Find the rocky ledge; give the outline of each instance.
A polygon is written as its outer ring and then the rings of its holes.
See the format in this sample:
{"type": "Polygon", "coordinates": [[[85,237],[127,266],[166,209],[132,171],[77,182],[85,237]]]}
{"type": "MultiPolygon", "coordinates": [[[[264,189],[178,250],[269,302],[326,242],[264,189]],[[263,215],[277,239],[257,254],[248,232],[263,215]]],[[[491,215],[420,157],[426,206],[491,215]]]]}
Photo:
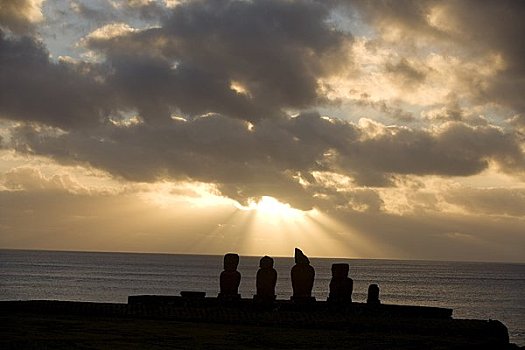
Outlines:
{"type": "MultiPolygon", "coordinates": [[[[451,349],[520,349],[509,342],[508,331],[504,324],[495,320],[478,320],[452,319],[452,309],[400,305],[351,303],[345,305],[312,300],[293,301],[283,300],[262,303],[251,299],[233,299],[207,298],[202,295],[189,294],[184,296],[130,296],[127,304],[54,301],[0,301],[0,315],[2,323],[6,325],[20,323],[12,328],[4,327],[0,344],[3,348],[62,348],[60,341],[52,346],[32,339],[45,324],[53,333],[52,325],[57,325],[66,318],[67,322],[59,331],[61,335],[66,337],[84,327],[92,331],[99,324],[109,323],[113,333],[126,332],[122,327],[136,327],[139,332],[129,338],[137,347],[154,348],[156,343],[139,336],[141,327],[151,337],[151,332],[162,338],[164,333],[174,335],[183,328],[186,335],[196,331],[194,338],[168,345],[183,348],[191,348],[200,342],[206,347],[206,339],[214,339],[219,328],[237,332],[241,339],[255,341],[257,345],[251,346],[227,336],[214,341],[212,348],[230,347],[245,348],[270,347],[301,348],[316,347],[369,349],[408,348],[451,349]],[[16,332],[22,332],[27,335],[16,341],[16,332]],[[71,320],[78,323],[73,330],[68,330],[71,320]],[[155,324],[154,331],[150,330],[151,324],[155,324]]],[[[89,335],[77,345],[82,345],[91,338],[96,337],[97,333],[89,335]]],[[[72,344],[64,343],[66,348],[72,344]]]]}

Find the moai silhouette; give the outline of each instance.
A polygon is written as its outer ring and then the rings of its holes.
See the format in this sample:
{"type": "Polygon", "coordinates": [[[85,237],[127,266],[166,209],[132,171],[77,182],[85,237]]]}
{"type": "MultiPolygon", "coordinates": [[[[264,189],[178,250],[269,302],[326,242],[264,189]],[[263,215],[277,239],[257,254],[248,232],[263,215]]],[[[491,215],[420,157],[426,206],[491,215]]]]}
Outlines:
{"type": "Polygon", "coordinates": [[[267,301],[275,299],[275,289],[277,278],[277,271],[273,267],[274,261],[271,257],[265,256],[260,259],[260,268],[257,273],[256,278],[256,298],[258,299],[267,301]]]}
{"type": "Polygon", "coordinates": [[[296,265],[294,265],[291,271],[291,275],[293,292],[292,300],[307,300],[314,299],[311,295],[312,290],[315,276],[315,270],[310,264],[308,257],[304,255],[301,249],[295,248],[295,261],[296,265]]]}
{"type": "Polygon", "coordinates": [[[379,293],[379,288],[377,284],[370,284],[368,288],[367,304],[373,305],[377,305],[380,304],[379,293]]]}
{"type": "Polygon", "coordinates": [[[220,290],[219,297],[222,298],[232,299],[239,298],[238,289],[240,284],[241,276],[240,272],[237,271],[237,267],[239,263],[239,255],[234,253],[229,253],[224,256],[224,271],[220,275],[220,290]]]}
{"type": "Polygon", "coordinates": [[[349,264],[345,263],[336,263],[338,264],[333,264],[331,269],[332,273],[332,278],[329,285],[330,291],[328,299],[329,302],[342,303],[351,303],[352,299],[353,284],[353,280],[348,277],[349,268],[349,264]]]}

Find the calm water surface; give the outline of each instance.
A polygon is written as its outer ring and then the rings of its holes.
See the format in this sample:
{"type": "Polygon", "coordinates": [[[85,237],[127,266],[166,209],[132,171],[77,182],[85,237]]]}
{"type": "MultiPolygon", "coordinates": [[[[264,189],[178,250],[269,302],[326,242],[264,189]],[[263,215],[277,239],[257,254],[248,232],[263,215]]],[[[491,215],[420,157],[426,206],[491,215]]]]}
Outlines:
{"type": "MultiPolygon", "coordinates": [[[[222,256],[114,253],[64,252],[0,250],[0,300],[54,299],[59,300],[113,302],[126,303],[128,295],[143,294],[177,295],[183,290],[205,291],[210,297],[218,293],[218,277],[222,269],[222,256]]],[[[331,264],[335,262],[348,262],[350,266],[350,276],[354,281],[353,301],[365,301],[367,288],[370,283],[378,283],[381,289],[380,297],[383,303],[445,307],[454,309],[453,318],[498,319],[507,325],[512,342],[525,346],[525,264],[449,262],[385,260],[340,259],[314,259],[310,261],[317,271],[313,294],[318,299],[327,299],[331,264]]],[[[251,297],[255,291],[255,275],[258,268],[259,257],[241,257],[239,269],[242,275],[240,291],[243,297],[251,297]]],[[[275,258],[275,267],[278,272],[277,291],[278,299],[288,299],[291,294],[290,270],[294,263],[292,258],[275,258]]]]}

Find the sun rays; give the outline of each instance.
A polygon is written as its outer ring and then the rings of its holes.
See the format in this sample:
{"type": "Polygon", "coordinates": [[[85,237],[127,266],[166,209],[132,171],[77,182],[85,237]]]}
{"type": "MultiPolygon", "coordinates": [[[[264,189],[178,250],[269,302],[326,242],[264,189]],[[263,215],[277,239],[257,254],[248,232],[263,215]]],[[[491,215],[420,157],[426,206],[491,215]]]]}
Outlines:
{"type": "Polygon", "coordinates": [[[244,205],[225,197],[211,184],[185,182],[173,183],[165,181],[154,184],[142,184],[120,195],[121,204],[115,198],[107,198],[106,202],[95,210],[91,219],[85,218],[75,220],[82,232],[93,232],[94,222],[103,218],[105,227],[112,233],[112,237],[102,235],[98,243],[128,251],[145,251],[208,254],[231,251],[244,255],[256,255],[289,256],[295,247],[301,247],[313,256],[350,257],[362,257],[374,255],[370,249],[373,245],[368,242],[366,237],[318,209],[302,210],[296,209],[290,204],[270,196],[251,197],[244,205]]]}
{"type": "Polygon", "coordinates": [[[267,196],[249,200],[247,205],[234,204],[237,210],[228,220],[239,224],[234,228],[238,237],[234,245],[240,252],[249,255],[271,254],[276,255],[289,255],[294,246],[301,246],[319,256],[343,256],[360,257],[369,254],[371,248],[367,239],[354,230],[342,224],[315,208],[305,211],[294,208],[289,203],[284,203],[273,197],[267,196]]]}
{"type": "Polygon", "coordinates": [[[265,216],[268,220],[301,219],[306,213],[306,212],[293,208],[289,204],[280,202],[280,201],[272,197],[268,196],[263,196],[257,201],[251,200],[246,207],[237,203],[236,206],[240,209],[246,211],[255,211],[259,215],[265,216]]]}
{"type": "MultiPolygon", "coordinates": [[[[304,211],[295,208],[273,197],[263,196],[249,199],[246,205],[219,196],[214,192],[208,194],[201,186],[188,192],[192,194],[187,199],[188,191],[166,191],[164,187],[160,195],[151,195],[157,200],[153,204],[161,206],[166,214],[170,206],[175,215],[185,206],[185,200],[194,207],[198,203],[199,213],[186,218],[195,222],[201,228],[186,238],[185,243],[179,247],[188,252],[209,253],[217,250],[234,251],[244,255],[259,255],[288,256],[294,247],[301,247],[315,256],[362,257],[377,255],[379,246],[374,244],[363,234],[316,208],[304,211]]],[[[173,224],[173,240],[177,241],[181,224],[164,216],[167,221],[173,224]]]]}

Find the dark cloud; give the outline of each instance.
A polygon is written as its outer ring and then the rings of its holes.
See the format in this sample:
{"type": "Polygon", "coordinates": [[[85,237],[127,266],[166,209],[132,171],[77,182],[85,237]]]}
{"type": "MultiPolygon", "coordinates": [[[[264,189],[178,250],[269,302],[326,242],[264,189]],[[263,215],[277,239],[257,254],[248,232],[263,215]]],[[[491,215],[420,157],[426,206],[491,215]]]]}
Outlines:
{"type": "Polygon", "coordinates": [[[84,126],[95,125],[104,120],[115,106],[110,100],[112,94],[90,74],[83,74],[82,70],[90,67],[81,65],[77,66],[64,62],[55,63],[50,61],[49,54],[42,44],[29,37],[13,38],[7,38],[0,30],[0,114],[5,118],[22,121],[35,121],[50,125],[68,128],[75,126],[84,126]]]}
{"type": "Polygon", "coordinates": [[[321,168],[322,154],[326,147],[343,140],[332,140],[332,135],[345,134],[334,126],[318,117],[302,120],[263,121],[250,131],[245,122],[218,115],[213,115],[186,122],[176,121],[162,128],[152,127],[147,124],[124,128],[104,128],[87,134],[83,132],[71,132],[58,137],[52,136],[47,137],[29,127],[19,129],[15,137],[19,150],[30,149],[37,153],[52,156],[63,162],[86,162],[93,166],[108,170],[113,174],[133,181],[153,181],[168,177],[174,179],[191,179],[219,184],[224,193],[242,201],[252,196],[274,195],[299,207],[308,206],[308,197],[293,176],[298,171],[321,168]]]}
{"type": "Polygon", "coordinates": [[[511,107],[520,112],[525,112],[525,103],[523,99],[523,93],[525,89],[525,61],[522,56],[525,51],[525,43],[522,39],[522,34],[525,30],[525,23],[523,19],[525,15],[525,3],[521,1],[507,0],[498,2],[484,1],[469,1],[455,2],[450,12],[454,17],[455,22],[461,26],[463,43],[470,43],[473,49],[482,49],[488,52],[494,52],[500,54],[504,62],[504,67],[490,80],[490,85],[479,92],[480,99],[488,98],[497,102],[511,107]]]}
{"type": "MultiPolygon", "coordinates": [[[[111,116],[136,109],[145,122],[157,123],[169,121],[173,112],[196,116],[211,112],[252,121],[282,115],[285,108],[302,108],[323,102],[323,96],[318,93],[318,79],[337,73],[347,59],[346,52],[350,36],[332,29],[326,21],[330,7],[319,2],[303,1],[287,2],[268,0],[254,2],[226,1],[190,2],[176,6],[159,28],[137,31],[123,25],[111,24],[84,39],[82,44],[99,54],[104,54],[105,60],[99,63],[52,62],[41,43],[27,37],[17,38],[0,36],[1,83],[0,110],[4,118],[39,122],[64,128],[104,123],[111,116]],[[110,32],[121,28],[119,33],[110,32]]],[[[75,7],[80,14],[106,21],[106,15],[79,2],[75,7]]],[[[144,7],[128,5],[134,9],[144,7]]]]}
{"type": "Polygon", "coordinates": [[[14,136],[19,150],[52,157],[64,163],[86,163],[132,181],[154,181],[162,179],[190,179],[217,184],[223,194],[243,202],[252,197],[271,195],[300,208],[311,208],[319,184],[308,175],[314,171],[329,171],[354,177],[358,184],[372,186],[391,185],[392,176],[398,174],[465,176],[477,174],[484,170],[493,162],[509,173],[521,173],[525,168],[525,157],[514,135],[505,133],[501,129],[489,126],[471,127],[461,123],[448,123],[436,131],[416,130],[402,127],[394,128],[379,126],[374,130],[339,120],[326,119],[313,112],[293,118],[267,119],[250,128],[246,122],[218,115],[211,115],[187,121],[174,121],[161,128],[153,127],[148,124],[92,130],[90,134],[79,132],[46,136],[28,127],[20,127],[14,136]],[[311,183],[309,187],[301,185],[299,178],[311,183]]]}
{"type": "Polygon", "coordinates": [[[395,82],[404,87],[409,88],[414,88],[421,83],[424,82],[426,74],[422,69],[416,67],[404,58],[395,63],[387,62],[385,66],[386,72],[390,74],[395,82]]]}
{"type": "Polygon", "coordinates": [[[142,56],[137,55],[114,57],[110,60],[115,73],[107,80],[113,90],[117,91],[126,105],[132,107],[137,108],[141,116],[148,122],[156,122],[169,121],[171,114],[176,112],[194,116],[214,112],[248,120],[271,116],[276,112],[273,107],[263,105],[259,108],[251,101],[249,97],[238,93],[231,89],[229,79],[222,73],[215,74],[191,65],[181,65],[172,70],[172,64],[165,60],[142,56]]]}
{"type": "Polygon", "coordinates": [[[490,124],[487,118],[479,113],[479,111],[472,110],[467,107],[462,106],[459,101],[459,100],[455,94],[451,93],[447,98],[446,103],[440,107],[438,107],[422,111],[421,114],[422,118],[435,124],[441,122],[462,122],[474,126],[487,126],[490,124]]]}
{"type": "Polygon", "coordinates": [[[460,121],[464,120],[465,116],[465,112],[463,108],[461,108],[457,99],[452,99],[447,105],[439,109],[430,110],[423,113],[424,118],[430,121],[460,121]]]}
{"type": "Polygon", "coordinates": [[[34,24],[40,20],[42,16],[40,10],[40,6],[43,0],[0,0],[0,29],[3,28],[17,34],[26,34],[34,31],[34,24]]]}
{"type": "Polygon", "coordinates": [[[144,113],[149,115],[149,101],[155,100],[155,104],[166,111],[177,110],[193,115],[216,112],[248,120],[255,120],[281,113],[282,108],[305,108],[323,101],[323,96],[318,94],[318,79],[337,73],[349,58],[345,54],[351,39],[349,35],[332,29],[327,22],[330,7],[320,2],[308,1],[289,2],[270,0],[251,2],[222,0],[210,2],[195,1],[176,6],[169,18],[165,20],[160,28],[133,32],[117,37],[89,37],[83,42],[88,48],[102,52],[116,72],[110,82],[144,113]],[[246,90],[245,95],[230,88],[233,81],[246,90]]]}
{"type": "Polygon", "coordinates": [[[370,188],[339,188],[336,186],[324,186],[320,184],[311,189],[312,192],[315,192],[316,196],[315,206],[324,211],[331,211],[335,209],[345,211],[356,212],[379,213],[383,208],[384,203],[376,189],[370,188]]]}
{"type": "MultiPolygon", "coordinates": [[[[330,198],[340,205],[373,212],[381,209],[382,203],[376,193],[365,191],[341,194],[330,192],[310,174],[316,171],[343,174],[366,186],[392,186],[396,175],[467,176],[477,174],[494,164],[507,173],[524,173],[525,161],[518,135],[487,124],[468,126],[460,106],[451,104],[445,112],[448,121],[435,130],[379,125],[361,127],[343,120],[324,118],[316,113],[302,113],[293,118],[287,115],[286,110],[303,110],[326,102],[318,86],[318,80],[339,73],[348,62],[351,35],[332,29],[329,18],[334,2],[260,0],[262,1],[221,1],[193,1],[176,6],[157,28],[137,30],[121,23],[101,28],[84,39],[81,43],[95,55],[102,55],[99,63],[53,62],[43,45],[32,38],[0,36],[0,112],[3,118],[27,122],[13,131],[9,144],[19,151],[52,157],[63,163],[87,164],[131,181],[184,180],[188,179],[216,184],[223,194],[243,202],[252,197],[267,195],[274,196],[299,208],[309,208],[319,203],[318,194],[330,198]],[[142,121],[124,126],[129,114],[136,112],[142,121]],[[188,120],[171,119],[174,114],[183,116],[188,120]],[[64,130],[46,129],[45,125],[56,126],[64,130]]],[[[363,4],[364,18],[383,23],[402,23],[406,27],[437,35],[425,17],[433,3],[384,2],[363,4]],[[380,20],[377,16],[380,9],[386,13],[380,20]]],[[[425,69],[402,59],[383,67],[405,84],[418,85],[426,79],[425,69]]],[[[363,101],[399,120],[411,121],[412,114],[384,101],[370,102],[364,96],[363,101]]],[[[519,61],[508,58],[518,74],[519,61]]],[[[507,46],[498,45],[503,53],[507,46]]]]}
{"type": "Polygon", "coordinates": [[[463,77],[469,89],[479,103],[495,102],[521,112],[525,111],[525,103],[522,97],[525,90],[525,61],[522,56],[525,51],[525,42],[522,38],[522,34],[525,30],[525,3],[519,0],[487,1],[466,0],[462,1],[444,2],[432,0],[406,0],[402,1],[383,1],[379,2],[357,1],[352,3],[365,20],[386,32],[402,29],[405,38],[399,45],[406,44],[417,46],[417,41],[422,38],[429,38],[438,42],[455,44],[454,55],[462,55],[466,61],[485,55],[499,54],[503,62],[502,67],[484,83],[480,83],[475,80],[469,82],[470,77],[463,77]],[[439,16],[437,25],[430,20],[433,10],[439,16]],[[440,26],[439,21],[446,25],[440,26]]]}
{"type": "Polygon", "coordinates": [[[467,176],[476,174],[488,168],[490,161],[496,162],[505,171],[512,173],[521,173],[525,168],[525,157],[515,136],[505,133],[498,128],[490,126],[472,127],[462,123],[449,123],[435,131],[398,127],[386,128],[377,136],[363,139],[340,151],[340,162],[346,171],[354,175],[359,183],[375,186],[381,186],[390,185],[390,174],[401,174],[455,176],[467,176]]]}
{"type": "Polygon", "coordinates": [[[367,93],[361,93],[358,98],[352,101],[359,106],[367,106],[377,110],[386,115],[392,118],[401,122],[411,122],[415,120],[413,114],[395,105],[390,103],[383,99],[375,101],[370,99],[370,95],[367,93]]]}

